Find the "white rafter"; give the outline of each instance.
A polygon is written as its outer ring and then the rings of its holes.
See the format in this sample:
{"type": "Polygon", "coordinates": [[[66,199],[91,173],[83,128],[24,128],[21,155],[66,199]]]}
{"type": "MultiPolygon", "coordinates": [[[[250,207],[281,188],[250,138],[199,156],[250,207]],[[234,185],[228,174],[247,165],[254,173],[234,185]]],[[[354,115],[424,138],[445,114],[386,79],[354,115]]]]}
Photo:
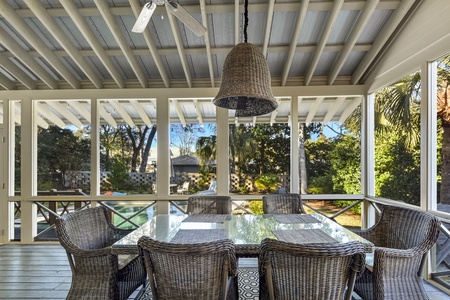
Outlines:
{"type": "Polygon", "coordinates": [[[355,98],[350,104],[346,106],[346,108],[342,113],[338,122],[340,123],[338,124],[343,124],[344,122],[348,117],[361,103],[362,98],[360,97],[355,97],[355,98]]]}
{"type": "Polygon", "coordinates": [[[12,54],[26,66],[38,77],[44,82],[51,88],[54,89],[58,88],[58,84],[47,72],[42,66],[38,64],[34,58],[29,55],[27,51],[26,51],[13,39],[10,36],[5,30],[0,27],[0,43],[9,50],[12,54]]]}
{"type": "Polygon", "coordinates": [[[320,39],[313,54],[313,58],[312,58],[305,76],[305,85],[309,85],[309,84],[318,64],[318,63],[326,45],[329,36],[331,32],[332,28],[339,13],[344,2],[344,0],[335,0],[332,8],[327,19],[325,26],[321,34],[320,39]]]}
{"type": "Polygon", "coordinates": [[[50,121],[50,122],[59,127],[62,129],[63,129],[67,126],[66,125],[63,120],[62,120],[55,114],[50,110],[48,108],[44,107],[42,102],[37,102],[36,105],[37,112],[40,116],[44,117],[50,121]]]}
{"type": "Polygon", "coordinates": [[[42,56],[72,87],[77,89],[81,87],[79,80],[68,70],[62,62],[48,47],[34,32],[30,27],[15,11],[8,3],[7,1],[0,1],[0,13],[22,36],[29,43],[39,52],[42,56]]]}
{"type": "Polygon", "coordinates": [[[337,97],[333,104],[328,110],[322,122],[322,123],[326,125],[328,123],[329,123],[332,118],[333,117],[344,102],[346,98],[347,97],[337,97]]]}
{"type": "Polygon", "coordinates": [[[90,111],[86,110],[81,104],[80,102],[73,100],[68,100],[66,103],[70,106],[82,117],[90,124],[91,122],[91,116],[90,111]]]}
{"type": "Polygon", "coordinates": [[[364,29],[366,25],[376,8],[379,0],[372,0],[367,2],[360,14],[357,21],[345,43],[344,49],[340,52],[338,57],[335,63],[328,76],[327,84],[332,85],[336,79],[345,62],[353,48],[358,38],[364,29]]]}
{"type": "MultiPolygon", "coordinates": [[[[170,84],[168,76],[166,71],[163,65],[157,48],[148,30],[145,30],[142,34],[146,42],[151,55],[160,74],[166,88],[170,88],[170,84]]],[[[136,0],[129,0],[132,9],[135,17],[137,18],[141,10],[140,3],[136,0]]]]}
{"type": "Polygon", "coordinates": [[[308,9],[309,0],[303,0],[300,7],[299,14],[296,25],[287,56],[287,57],[283,70],[281,82],[281,84],[283,87],[286,83],[290,68],[294,57],[298,39],[301,32],[302,27],[305,20],[306,14],[308,9]]]}
{"type": "Polygon", "coordinates": [[[314,102],[314,103],[312,107],[309,111],[305,121],[306,125],[307,124],[311,123],[313,121],[319,107],[322,103],[324,99],[324,97],[317,97],[314,102]]]}
{"type": "Polygon", "coordinates": [[[267,57],[267,51],[270,39],[270,36],[273,18],[273,13],[275,2],[275,0],[269,0],[267,14],[266,26],[265,33],[263,48],[262,54],[263,52],[264,57],[267,57]]]}
{"type": "Polygon", "coordinates": [[[144,74],[131,50],[129,45],[125,43],[125,39],[119,28],[117,24],[114,16],[111,11],[111,9],[106,1],[102,0],[94,0],[94,1],[100,12],[104,20],[108,26],[111,32],[123,53],[123,54],[131,67],[142,87],[147,87],[147,81],[144,74]]]}
{"type": "Polygon", "coordinates": [[[112,127],[117,128],[117,123],[108,111],[104,107],[106,103],[103,103],[98,106],[100,117],[102,117],[106,122],[112,126],[112,127]]]}
{"type": "Polygon", "coordinates": [[[171,100],[175,107],[175,109],[182,125],[184,127],[186,126],[186,122],[181,106],[178,101],[179,100],[173,99],[171,99],[171,100]]]}
{"type": "MultiPolygon", "coordinates": [[[[209,38],[209,34],[208,30],[204,36],[203,35],[204,39],[206,48],[206,52],[208,64],[209,73],[210,75],[211,87],[215,87],[215,79],[211,54],[211,47],[209,38]]],[[[205,6],[205,0],[199,0],[202,19],[202,25],[206,28],[208,29],[207,18],[207,16],[205,6]]]]}
{"type": "Polygon", "coordinates": [[[169,21],[174,37],[177,48],[178,53],[181,63],[186,79],[188,87],[192,87],[192,80],[185,53],[183,44],[181,40],[180,30],[179,29],[175,18],[167,6],[168,5],[167,3],[165,4],[169,21]]]}
{"type": "Polygon", "coordinates": [[[95,54],[102,63],[106,69],[120,88],[125,88],[125,82],[121,75],[117,69],[112,62],[106,51],[95,36],[87,23],[86,19],[82,15],[72,0],[59,0],[67,12],[69,16],[75,24],[91,47],[95,54]]]}
{"type": "Polygon", "coordinates": [[[108,102],[115,110],[121,117],[130,127],[134,127],[134,122],[130,116],[125,110],[119,102],[118,100],[108,100],[108,102]]]}
{"type": "MultiPolygon", "coordinates": [[[[15,64],[1,53],[0,54],[0,66],[2,66],[7,72],[13,76],[25,86],[30,89],[35,89],[37,86],[36,82],[28,75],[23,71],[15,64]]],[[[15,89],[13,86],[12,88],[8,88],[11,89],[15,89]]],[[[15,83],[11,83],[14,85],[15,87],[15,83]]]]}
{"type": "Polygon", "coordinates": [[[196,111],[197,115],[197,119],[200,125],[203,126],[203,118],[202,113],[200,108],[200,104],[198,100],[197,99],[193,99],[193,101],[196,111]]]}
{"type": "Polygon", "coordinates": [[[135,99],[130,99],[129,101],[133,106],[138,113],[140,117],[143,121],[143,123],[149,127],[150,127],[152,123],[149,117],[145,112],[143,107],[139,101],[135,99]]]}
{"type": "Polygon", "coordinates": [[[40,21],[45,25],[47,29],[70,56],[73,60],[80,68],[94,85],[94,86],[98,88],[102,88],[103,84],[101,80],[97,75],[92,68],[69,39],[59,28],[58,24],[53,18],[46,10],[39,1],[31,0],[24,0],[25,4],[29,7],[40,21]]]}
{"type": "Polygon", "coordinates": [[[4,87],[5,89],[10,90],[14,90],[16,87],[15,83],[6,76],[0,72],[0,85],[4,87]]]}
{"type": "Polygon", "coordinates": [[[66,119],[78,128],[81,129],[83,128],[83,125],[79,119],[75,116],[60,103],[59,101],[47,100],[46,103],[65,118],[66,119]]]}

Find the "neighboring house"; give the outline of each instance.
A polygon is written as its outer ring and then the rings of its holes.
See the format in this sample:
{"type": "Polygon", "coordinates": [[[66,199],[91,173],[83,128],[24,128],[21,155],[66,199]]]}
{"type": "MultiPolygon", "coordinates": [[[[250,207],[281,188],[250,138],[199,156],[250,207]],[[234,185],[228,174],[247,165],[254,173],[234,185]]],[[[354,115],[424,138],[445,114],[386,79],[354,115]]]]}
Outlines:
{"type": "Polygon", "coordinates": [[[194,156],[188,155],[181,155],[183,156],[174,157],[170,160],[172,160],[173,171],[174,169],[175,174],[180,173],[197,173],[200,169],[200,162],[198,158],[194,156]]]}

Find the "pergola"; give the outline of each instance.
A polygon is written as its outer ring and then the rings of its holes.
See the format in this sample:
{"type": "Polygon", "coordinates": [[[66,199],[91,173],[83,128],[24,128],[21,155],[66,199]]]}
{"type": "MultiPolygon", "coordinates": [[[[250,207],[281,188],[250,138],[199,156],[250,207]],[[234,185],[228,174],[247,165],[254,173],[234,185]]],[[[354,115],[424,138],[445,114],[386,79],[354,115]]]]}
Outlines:
{"type": "MultiPolygon", "coordinates": [[[[257,117],[236,118],[233,111],[216,108],[211,101],[218,92],[223,62],[235,44],[242,42],[243,1],[178,1],[181,5],[207,28],[207,34],[199,38],[169,13],[164,6],[158,6],[146,30],[141,34],[132,33],[131,29],[145,1],[131,0],[102,1],[98,0],[60,1],[10,0],[0,2],[0,83],[2,154],[0,177],[3,183],[0,202],[0,243],[10,243],[12,203],[21,202],[22,228],[21,243],[33,243],[36,232],[36,201],[47,198],[36,195],[36,128],[52,125],[81,127],[88,124],[92,127],[91,193],[86,199],[96,202],[106,197],[99,195],[99,143],[98,128],[100,124],[119,125],[158,124],[158,195],[138,196],[132,200],[158,200],[158,212],[169,212],[168,200],[185,199],[187,196],[172,196],[169,192],[169,124],[174,123],[217,123],[217,194],[228,194],[228,123],[289,123],[291,127],[291,192],[299,192],[298,124],[316,122],[343,122],[360,104],[362,113],[362,195],[304,195],[304,199],[364,199],[363,226],[368,227],[374,220],[370,202],[395,203],[387,199],[376,199],[374,189],[374,92],[417,70],[421,71],[422,84],[421,107],[421,175],[421,207],[444,218],[449,216],[436,210],[436,60],[450,52],[450,2],[443,0],[371,0],[249,1],[249,42],[260,48],[268,63],[272,78],[272,91],[279,105],[275,112],[257,117]],[[14,126],[21,126],[21,195],[14,196],[14,126]]],[[[428,269],[429,274],[434,267],[431,262],[428,269]]]]}

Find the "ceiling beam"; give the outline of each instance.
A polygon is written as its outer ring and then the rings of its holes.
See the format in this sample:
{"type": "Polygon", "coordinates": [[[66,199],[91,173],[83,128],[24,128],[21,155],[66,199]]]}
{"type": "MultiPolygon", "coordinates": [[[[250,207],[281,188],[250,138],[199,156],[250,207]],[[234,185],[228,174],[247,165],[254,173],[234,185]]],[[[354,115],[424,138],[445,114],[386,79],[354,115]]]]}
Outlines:
{"type": "Polygon", "coordinates": [[[121,104],[118,100],[108,100],[108,102],[115,110],[115,112],[119,114],[119,115],[124,121],[126,123],[132,128],[136,125],[130,116],[126,111],[121,104]]]}
{"type": "Polygon", "coordinates": [[[6,76],[4,74],[0,72],[0,85],[4,87],[7,90],[12,90],[16,89],[16,84],[6,76]]]}
{"type": "MultiPolygon", "coordinates": [[[[235,12],[235,3],[229,3],[227,4],[211,4],[206,6],[206,14],[229,13],[235,12]]],[[[300,5],[300,1],[293,2],[281,2],[275,3],[274,12],[290,12],[299,10],[300,5]]],[[[334,1],[330,0],[326,1],[314,1],[310,3],[309,8],[310,11],[329,11],[333,5],[334,1]]],[[[402,1],[400,0],[381,0],[376,9],[387,10],[394,10],[399,6],[402,1]]],[[[361,10],[366,2],[364,1],[346,0],[343,6],[342,10],[361,10]]],[[[126,15],[133,15],[133,12],[130,7],[124,6],[118,6],[116,7],[111,7],[111,11],[115,16],[126,15]]],[[[84,17],[93,16],[101,16],[100,12],[95,7],[80,7],[79,10],[84,17]]],[[[263,12],[267,11],[267,5],[264,1],[257,3],[249,3],[249,12],[263,12]]],[[[200,14],[200,9],[198,4],[183,4],[183,6],[190,14],[200,14]]],[[[62,17],[67,16],[67,12],[61,8],[48,8],[50,14],[55,17],[62,17]]],[[[33,17],[33,13],[27,8],[16,9],[21,16],[22,17],[33,17]]],[[[165,11],[162,6],[158,6],[153,15],[160,16],[165,15],[165,11]]]]}
{"type": "Polygon", "coordinates": [[[173,99],[171,99],[171,100],[175,107],[176,112],[181,123],[183,127],[186,127],[186,122],[181,106],[178,101],[179,100],[173,99]]]}
{"type": "Polygon", "coordinates": [[[289,73],[296,50],[297,45],[299,36],[301,32],[302,27],[305,20],[306,15],[308,8],[309,0],[303,0],[299,9],[299,14],[293,36],[292,37],[291,42],[283,70],[281,81],[281,86],[285,86],[289,73]]]}
{"type": "MultiPolygon", "coordinates": [[[[240,0],[235,0],[234,3],[234,22],[235,26],[234,27],[235,31],[234,35],[235,39],[235,45],[239,44],[240,42],[240,30],[239,32],[240,26],[239,27],[240,19],[240,9],[241,5],[240,4],[240,0]]],[[[231,49],[230,50],[231,52],[231,49]]]]}
{"type": "Polygon", "coordinates": [[[52,100],[48,100],[44,102],[60,114],[67,120],[70,122],[79,129],[83,129],[83,125],[82,122],[67,109],[63,106],[63,104],[58,101],[52,100]]]}
{"type": "Polygon", "coordinates": [[[322,122],[322,123],[326,125],[333,117],[345,101],[346,97],[337,97],[333,104],[328,110],[322,122]]]}
{"type": "Polygon", "coordinates": [[[358,65],[352,76],[351,83],[356,84],[360,80],[364,73],[380,52],[383,47],[395,31],[400,23],[407,14],[410,9],[414,4],[416,0],[403,0],[398,7],[392,14],[375,39],[370,50],[366,53],[361,61],[358,65]]]}
{"type": "Polygon", "coordinates": [[[70,106],[82,117],[90,124],[91,122],[91,115],[90,111],[86,110],[81,104],[81,103],[75,100],[69,100],[65,102],[70,106]]]}
{"type": "Polygon", "coordinates": [[[321,56],[324,50],[333,26],[345,0],[336,0],[329,14],[324,28],[322,32],[318,43],[314,52],[313,50],[313,57],[311,60],[305,76],[305,85],[309,85],[312,77],[316,69],[321,56]]]}
{"type": "Polygon", "coordinates": [[[211,46],[210,44],[207,17],[205,7],[205,0],[199,0],[200,2],[200,7],[202,19],[202,24],[207,30],[206,35],[205,33],[204,38],[206,49],[206,51],[208,66],[210,77],[211,87],[215,87],[215,78],[213,69],[213,65],[211,51],[211,46]]]}
{"type": "Polygon", "coordinates": [[[14,28],[16,30],[20,33],[23,39],[24,39],[35,48],[48,63],[69,83],[72,88],[77,89],[81,87],[79,80],[70,72],[59,58],[55,55],[52,52],[48,47],[43,40],[40,39],[38,35],[36,35],[34,31],[15,11],[8,3],[7,1],[0,1],[0,13],[14,28]]]}
{"type": "Polygon", "coordinates": [[[344,111],[342,113],[340,117],[338,122],[339,124],[343,124],[348,117],[361,103],[362,98],[360,97],[355,97],[353,101],[350,104],[346,105],[346,107],[344,111]]]}
{"type": "Polygon", "coordinates": [[[133,106],[138,113],[140,117],[143,121],[143,123],[149,127],[153,124],[152,123],[149,117],[145,112],[143,107],[139,101],[135,99],[130,99],[129,101],[133,106]]]}
{"type": "MultiPolygon", "coordinates": [[[[105,50],[100,43],[93,33],[88,24],[84,16],[80,12],[72,0],[60,0],[61,4],[65,9],[72,20],[80,31],[83,36],[89,44],[93,51],[93,55],[88,56],[95,56],[99,59],[116,83],[120,88],[125,88],[125,82],[120,73],[114,65],[105,50]]],[[[84,55],[82,51],[78,52],[84,55]]]]}
{"type": "Polygon", "coordinates": [[[333,84],[344,64],[351,52],[358,38],[364,29],[366,25],[376,8],[379,0],[373,0],[371,1],[367,1],[356,22],[349,36],[346,41],[343,49],[340,53],[334,65],[331,70],[327,81],[329,85],[333,84]]]}
{"type": "MultiPolygon", "coordinates": [[[[42,66],[37,63],[37,61],[24,50],[19,43],[14,40],[4,29],[0,27],[0,43],[5,47],[19,60],[38,77],[49,87],[53,89],[57,89],[59,87],[55,79],[46,72],[42,66]]],[[[30,83],[27,83],[26,86],[31,85],[30,83]]]]}
{"type": "Polygon", "coordinates": [[[147,88],[147,81],[145,76],[137,61],[130,48],[128,44],[125,43],[125,38],[121,32],[119,27],[116,22],[115,17],[112,13],[110,8],[107,2],[103,0],[93,0],[99,10],[104,20],[108,26],[117,43],[119,46],[137,78],[143,88],[147,88]]]}
{"type": "Polygon", "coordinates": [[[53,17],[50,15],[39,1],[31,0],[24,0],[25,4],[34,12],[36,16],[40,21],[66,51],[81,70],[85,73],[89,80],[93,83],[96,88],[102,88],[103,86],[102,80],[99,78],[92,68],[69,39],[66,34],[62,32],[59,28],[59,26],[53,17]]]}
{"type": "Polygon", "coordinates": [[[203,126],[204,122],[203,121],[203,116],[200,108],[200,104],[197,99],[193,99],[193,101],[196,111],[197,115],[197,119],[200,125],[203,126]]]}
{"type": "Polygon", "coordinates": [[[306,125],[307,124],[311,123],[313,121],[318,109],[322,103],[324,99],[324,97],[317,97],[314,102],[313,106],[312,107],[309,111],[305,121],[306,125]]]}
{"type": "Polygon", "coordinates": [[[165,3],[166,8],[169,21],[174,37],[177,48],[178,53],[182,67],[184,72],[188,87],[192,87],[192,80],[190,72],[186,58],[186,55],[182,41],[180,31],[176,21],[176,18],[172,13],[168,7],[169,4],[165,3]]]}
{"type": "Polygon", "coordinates": [[[265,31],[265,35],[263,45],[263,50],[262,52],[265,58],[266,57],[267,59],[267,51],[270,40],[270,35],[272,26],[274,10],[275,0],[269,0],[267,12],[266,27],[265,31]]]}
{"type": "Polygon", "coordinates": [[[113,117],[111,115],[105,108],[105,105],[109,102],[104,102],[99,105],[98,107],[100,116],[109,124],[114,128],[117,128],[117,123],[113,117]]]}
{"type": "Polygon", "coordinates": [[[66,125],[62,119],[55,114],[50,110],[48,108],[44,107],[43,102],[39,101],[37,103],[36,101],[36,106],[38,114],[39,115],[44,118],[48,120],[55,125],[62,129],[65,129],[66,125]]]}
{"type": "MultiPolygon", "coordinates": [[[[19,81],[25,86],[29,89],[36,89],[37,87],[37,83],[27,74],[21,69],[12,61],[10,60],[1,53],[0,54],[0,66],[2,66],[11,76],[15,78],[19,81]]],[[[14,88],[9,88],[12,89],[16,89],[14,88]]],[[[15,82],[14,85],[15,87],[15,82]]]]}
{"type": "MultiPolygon", "coordinates": [[[[147,28],[142,34],[146,42],[148,48],[160,75],[167,89],[170,87],[169,77],[162,63],[160,55],[151,35],[147,28]]],[[[137,0],[129,0],[134,16],[137,18],[140,13],[141,9],[140,4],[137,0]]],[[[68,0],[66,1],[72,1],[68,0]]]]}

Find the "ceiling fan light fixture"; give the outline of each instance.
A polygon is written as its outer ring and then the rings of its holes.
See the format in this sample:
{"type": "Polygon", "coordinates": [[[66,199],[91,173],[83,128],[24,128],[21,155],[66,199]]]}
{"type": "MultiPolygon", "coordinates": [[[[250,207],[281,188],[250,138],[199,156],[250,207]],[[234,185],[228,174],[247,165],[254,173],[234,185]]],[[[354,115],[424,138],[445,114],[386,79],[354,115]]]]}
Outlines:
{"type": "Polygon", "coordinates": [[[177,3],[169,0],[166,1],[166,2],[170,12],[176,16],[180,21],[199,37],[203,36],[206,33],[207,29],[201,24],[190,14],[182,7],[177,3]]]}
{"type": "Polygon", "coordinates": [[[153,2],[149,2],[144,5],[144,6],[139,15],[132,29],[132,32],[138,33],[142,33],[145,29],[148,24],[151,17],[156,9],[156,4],[153,2]]]}
{"type": "Polygon", "coordinates": [[[213,102],[218,107],[229,109],[236,110],[236,117],[253,116],[263,115],[274,111],[278,105],[273,96],[271,89],[271,80],[270,71],[266,62],[265,58],[259,49],[251,43],[239,43],[230,52],[225,60],[222,73],[222,80],[219,91],[213,102]]]}

